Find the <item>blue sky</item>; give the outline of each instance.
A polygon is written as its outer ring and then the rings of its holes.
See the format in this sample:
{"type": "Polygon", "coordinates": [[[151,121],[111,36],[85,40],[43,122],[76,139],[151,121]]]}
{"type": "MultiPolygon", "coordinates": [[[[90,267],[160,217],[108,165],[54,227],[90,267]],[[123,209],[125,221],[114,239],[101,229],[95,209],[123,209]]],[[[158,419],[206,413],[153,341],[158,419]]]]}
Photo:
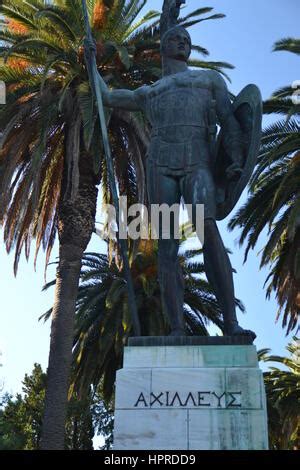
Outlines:
{"type": "MultiPolygon", "coordinates": [[[[204,6],[214,6],[216,12],[226,13],[226,19],[205,22],[191,29],[192,39],[195,44],[200,44],[210,51],[210,60],[220,60],[232,63],[236,68],[230,72],[232,83],[229,88],[236,94],[248,83],[256,83],[260,88],[264,99],[280,86],[287,85],[300,78],[299,58],[295,55],[279,52],[271,52],[273,43],[279,39],[290,36],[299,37],[300,0],[253,0],[249,1],[223,0],[202,3],[197,0],[187,0],[186,12],[204,6]]],[[[43,253],[39,256],[36,273],[34,272],[32,259],[27,263],[22,257],[17,278],[13,277],[13,255],[7,256],[3,243],[0,242],[0,293],[1,303],[0,326],[0,346],[2,367],[0,371],[0,383],[4,382],[4,389],[13,392],[20,391],[23,377],[32,370],[34,362],[39,362],[46,369],[48,356],[50,323],[38,322],[38,317],[52,305],[54,290],[42,294],[44,264],[43,253]]],[[[267,274],[266,270],[260,272],[258,253],[264,242],[263,236],[260,244],[249,257],[247,263],[243,265],[243,250],[236,245],[238,230],[231,234],[226,230],[228,219],[219,224],[225,245],[233,251],[231,257],[232,263],[237,272],[235,279],[236,295],[245,303],[247,311],[246,315],[238,314],[241,324],[256,331],[258,337],[255,343],[258,348],[269,347],[277,354],[283,354],[286,345],[291,336],[287,338],[281,328],[280,323],[274,324],[277,307],[275,300],[266,301],[263,286],[267,274]]],[[[95,235],[87,249],[94,251],[103,251],[105,245],[95,235]]],[[[147,9],[161,9],[161,0],[148,0],[147,9]]],[[[54,266],[49,266],[47,280],[53,279],[55,272],[54,266]]],[[[52,254],[52,260],[56,260],[57,244],[52,254]]],[[[244,193],[239,204],[245,200],[244,193]]]]}

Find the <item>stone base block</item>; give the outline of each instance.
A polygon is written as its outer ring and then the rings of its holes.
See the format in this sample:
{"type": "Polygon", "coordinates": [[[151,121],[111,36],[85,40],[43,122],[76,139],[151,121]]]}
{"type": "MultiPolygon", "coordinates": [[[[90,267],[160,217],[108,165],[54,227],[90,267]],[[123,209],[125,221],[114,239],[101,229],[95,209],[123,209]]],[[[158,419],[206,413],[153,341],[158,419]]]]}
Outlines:
{"type": "Polygon", "coordinates": [[[121,450],[226,450],[260,450],[268,448],[266,404],[262,373],[258,367],[256,348],[252,345],[182,345],[178,346],[128,346],[124,352],[124,368],[117,372],[115,414],[114,449],[121,450]]]}

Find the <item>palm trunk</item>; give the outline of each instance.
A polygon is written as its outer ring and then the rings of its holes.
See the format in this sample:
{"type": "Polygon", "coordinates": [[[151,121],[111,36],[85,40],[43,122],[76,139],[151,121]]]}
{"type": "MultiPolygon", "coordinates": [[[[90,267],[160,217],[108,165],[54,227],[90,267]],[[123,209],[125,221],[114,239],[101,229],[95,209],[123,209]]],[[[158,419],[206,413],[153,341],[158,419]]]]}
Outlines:
{"type": "Polygon", "coordinates": [[[45,449],[64,449],[64,430],[66,415],[67,396],[70,370],[72,357],[72,349],[75,305],[78,287],[81,265],[81,260],[83,252],[81,248],[63,244],[60,248],[60,259],[59,266],[57,270],[55,298],[52,317],[49,362],[47,374],[47,386],[46,399],[41,442],[40,448],[45,449]]]}
{"type": "MultiPolygon", "coordinates": [[[[72,347],[74,330],[75,308],[79,282],[82,256],[91,237],[94,227],[96,209],[97,191],[95,184],[95,178],[92,171],[87,171],[86,166],[81,173],[78,194],[74,201],[62,201],[60,207],[58,229],[60,245],[59,256],[59,265],[57,271],[55,297],[52,315],[51,336],[45,403],[45,407],[40,448],[44,450],[64,450],[65,426],[67,407],[67,399],[72,358],[72,347]]],[[[83,163],[87,164],[87,159],[83,159],[83,163]]]]}

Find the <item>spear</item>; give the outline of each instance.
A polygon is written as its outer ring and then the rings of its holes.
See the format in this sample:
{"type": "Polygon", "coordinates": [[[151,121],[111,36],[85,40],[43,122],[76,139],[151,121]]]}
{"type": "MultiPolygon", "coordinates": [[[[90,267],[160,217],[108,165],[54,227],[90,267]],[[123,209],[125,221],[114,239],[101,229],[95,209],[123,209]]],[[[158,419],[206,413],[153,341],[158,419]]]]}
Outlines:
{"type": "MultiPolygon", "coordinates": [[[[91,87],[96,97],[104,150],[108,174],[109,185],[111,190],[113,202],[116,214],[118,233],[119,235],[119,201],[115,179],[107,128],[101,91],[97,83],[98,71],[96,61],[95,53],[94,51],[89,54],[85,54],[85,59],[91,87]]],[[[130,269],[127,251],[127,245],[126,240],[122,239],[121,240],[117,234],[118,243],[123,261],[123,268],[127,285],[129,306],[132,318],[134,333],[136,336],[140,336],[141,332],[136,303],[132,279],[130,269]]],[[[86,0],[82,0],[82,4],[86,35],[89,40],[93,41],[92,33],[89,21],[86,0]]]]}

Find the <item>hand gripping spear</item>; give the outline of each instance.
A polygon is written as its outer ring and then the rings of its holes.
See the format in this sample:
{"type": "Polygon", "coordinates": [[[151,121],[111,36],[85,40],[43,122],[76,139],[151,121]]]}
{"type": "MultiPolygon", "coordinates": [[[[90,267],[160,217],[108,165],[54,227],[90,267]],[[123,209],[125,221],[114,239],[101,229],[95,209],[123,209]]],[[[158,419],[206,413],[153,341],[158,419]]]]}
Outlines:
{"type": "MultiPolygon", "coordinates": [[[[109,185],[112,193],[113,203],[115,208],[118,230],[119,234],[119,202],[115,180],[110,148],[104,110],[101,91],[97,83],[98,72],[96,62],[95,51],[89,55],[85,54],[85,59],[92,90],[96,96],[96,100],[97,104],[103,142],[104,151],[105,155],[108,173],[109,185]]],[[[141,335],[140,325],[137,310],[133,285],[127,252],[127,245],[126,240],[121,239],[117,236],[123,262],[123,268],[127,285],[129,305],[132,319],[134,333],[137,337],[141,335]]],[[[88,39],[93,40],[91,29],[89,21],[86,0],[82,0],[82,5],[85,25],[86,35],[88,39]]]]}

